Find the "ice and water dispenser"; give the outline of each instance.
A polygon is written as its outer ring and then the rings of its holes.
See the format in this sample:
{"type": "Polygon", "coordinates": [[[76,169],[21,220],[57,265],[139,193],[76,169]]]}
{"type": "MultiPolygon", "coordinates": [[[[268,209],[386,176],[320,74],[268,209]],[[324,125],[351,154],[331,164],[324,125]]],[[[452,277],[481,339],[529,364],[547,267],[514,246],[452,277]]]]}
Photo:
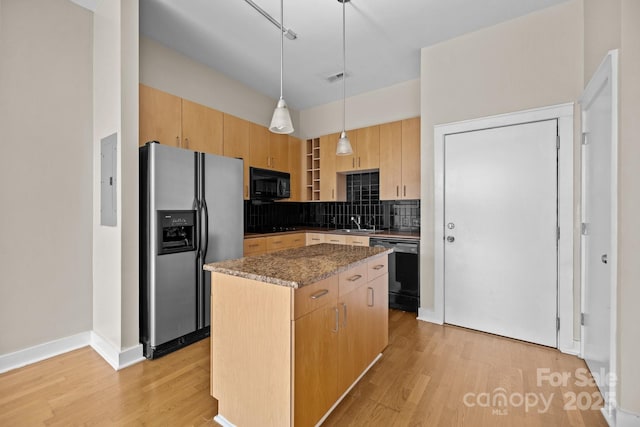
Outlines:
{"type": "Polygon", "coordinates": [[[180,211],[158,211],[158,255],[168,254],[181,252],[194,251],[196,248],[195,244],[196,230],[196,210],[182,210],[180,211]]]}

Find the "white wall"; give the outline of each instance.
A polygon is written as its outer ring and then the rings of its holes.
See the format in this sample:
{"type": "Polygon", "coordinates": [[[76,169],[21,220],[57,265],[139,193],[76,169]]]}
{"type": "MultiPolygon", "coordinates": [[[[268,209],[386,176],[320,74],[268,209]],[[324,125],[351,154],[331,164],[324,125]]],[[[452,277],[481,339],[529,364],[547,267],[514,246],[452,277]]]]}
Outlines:
{"type": "Polygon", "coordinates": [[[575,101],[583,88],[583,21],[582,0],[574,0],[448,41],[422,49],[421,66],[422,197],[421,210],[421,308],[432,309],[434,296],[433,269],[433,215],[433,175],[434,125],[575,101]]]}
{"type": "MultiPolygon", "coordinates": [[[[346,129],[353,129],[420,116],[420,79],[415,79],[377,90],[346,98],[346,129]]],[[[300,111],[300,134],[302,138],[312,138],[341,131],[343,119],[343,104],[341,96],[337,96],[338,101],[300,111]]]]}
{"type": "Polygon", "coordinates": [[[0,203],[2,207],[2,236],[0,240],[0,355],[90,330],[92,323],[92,290],[91,286],[92,244],[91,212],[92,206],[92,88],[92,17],[90,12],[66,0],[0,0],[0,128],[2,132],[0,148],[0,203]]]}
{"type": "Polygon", "coordinates": [[[115,353],[138,345],[138,150],[138,4],[137,0],[99,1],[94,14],[94,83],[93,196],[93,254],[93,331],[107,341],[115,353]],[[114,133],[118,135],[117,170],[117,225],[113,227],[100,225],[100,140],[114,133]]]}
{"type": "MultiPolygon", "coordinates": [[[[264,95],[221,73],[149,38],[142,36],[140,40],[140,83],[171,93],[175,95],[264,126],[269,126],[277,100],[264,95]]],[[[297,110],[289,109],[298,135],[299,119],[297,110]]]]}

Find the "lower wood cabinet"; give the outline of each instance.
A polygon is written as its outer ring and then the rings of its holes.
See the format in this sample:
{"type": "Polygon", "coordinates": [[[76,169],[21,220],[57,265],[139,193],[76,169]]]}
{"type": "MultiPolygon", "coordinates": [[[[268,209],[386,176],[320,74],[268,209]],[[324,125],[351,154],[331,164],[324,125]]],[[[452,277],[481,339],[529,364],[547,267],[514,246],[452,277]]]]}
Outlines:
{"type": "Polygon", "coordinates": [[[285,234],[273,236],[261,237],[252,237],[244,239],[244,257],[249,256],[258,255],[279,250],[306,246],[306,233],[296,233],[294,234],[285,234]]]}
{"type": "Polygon", "coordinates": [[[294,289],[212,272],[212,341],[211,392],[218,401],[219,414],[229,422],[239,425],[264,425],[306,427],[315,426],[375,360],[388,344],[387,255],[373,257],[351,269],[300,289],[294,289]]]}

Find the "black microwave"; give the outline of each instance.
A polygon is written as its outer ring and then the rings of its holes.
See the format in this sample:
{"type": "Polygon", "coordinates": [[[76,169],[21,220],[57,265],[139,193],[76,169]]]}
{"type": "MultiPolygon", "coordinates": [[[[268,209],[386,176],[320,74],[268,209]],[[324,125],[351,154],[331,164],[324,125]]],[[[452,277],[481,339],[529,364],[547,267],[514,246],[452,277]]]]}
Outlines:
{"type": "Polygon", "coordinates": [[[273,200],[290,198],[290,173],[250,167],[250,200],[273,200]]]}

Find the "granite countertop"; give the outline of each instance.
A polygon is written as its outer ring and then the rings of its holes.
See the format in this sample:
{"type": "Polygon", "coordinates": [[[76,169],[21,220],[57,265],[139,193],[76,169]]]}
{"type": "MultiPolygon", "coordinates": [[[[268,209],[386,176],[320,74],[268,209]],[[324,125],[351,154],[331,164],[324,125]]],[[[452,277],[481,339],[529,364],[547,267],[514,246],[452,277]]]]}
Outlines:
{"type": "Polygon", "coordinates": [[[382,230],[378,230],[374,233],[350,233],[342,232],[338,229],[331,229],[315,227],[305,227],[292,231],[288,231],[268,233],[245,233],[244,238],[254,238],[301,233],[315,233],[332,234],[357,236],[378,237],[387,237],[416,240],[420,240],[420,231],[402,231],[382,230]]]}
{"type": "Polygon", "coordinates": [[[311,284],[351,268],[366,261],[374,256],[390,253],[394,250],[378,247],[368,247],[345,245],[320,244],[309,246],[289,249],[248,257],[232,260],[217,262],[204,265],[204,269],[207,270],[283,286],[298,288],[311,284]]]}

